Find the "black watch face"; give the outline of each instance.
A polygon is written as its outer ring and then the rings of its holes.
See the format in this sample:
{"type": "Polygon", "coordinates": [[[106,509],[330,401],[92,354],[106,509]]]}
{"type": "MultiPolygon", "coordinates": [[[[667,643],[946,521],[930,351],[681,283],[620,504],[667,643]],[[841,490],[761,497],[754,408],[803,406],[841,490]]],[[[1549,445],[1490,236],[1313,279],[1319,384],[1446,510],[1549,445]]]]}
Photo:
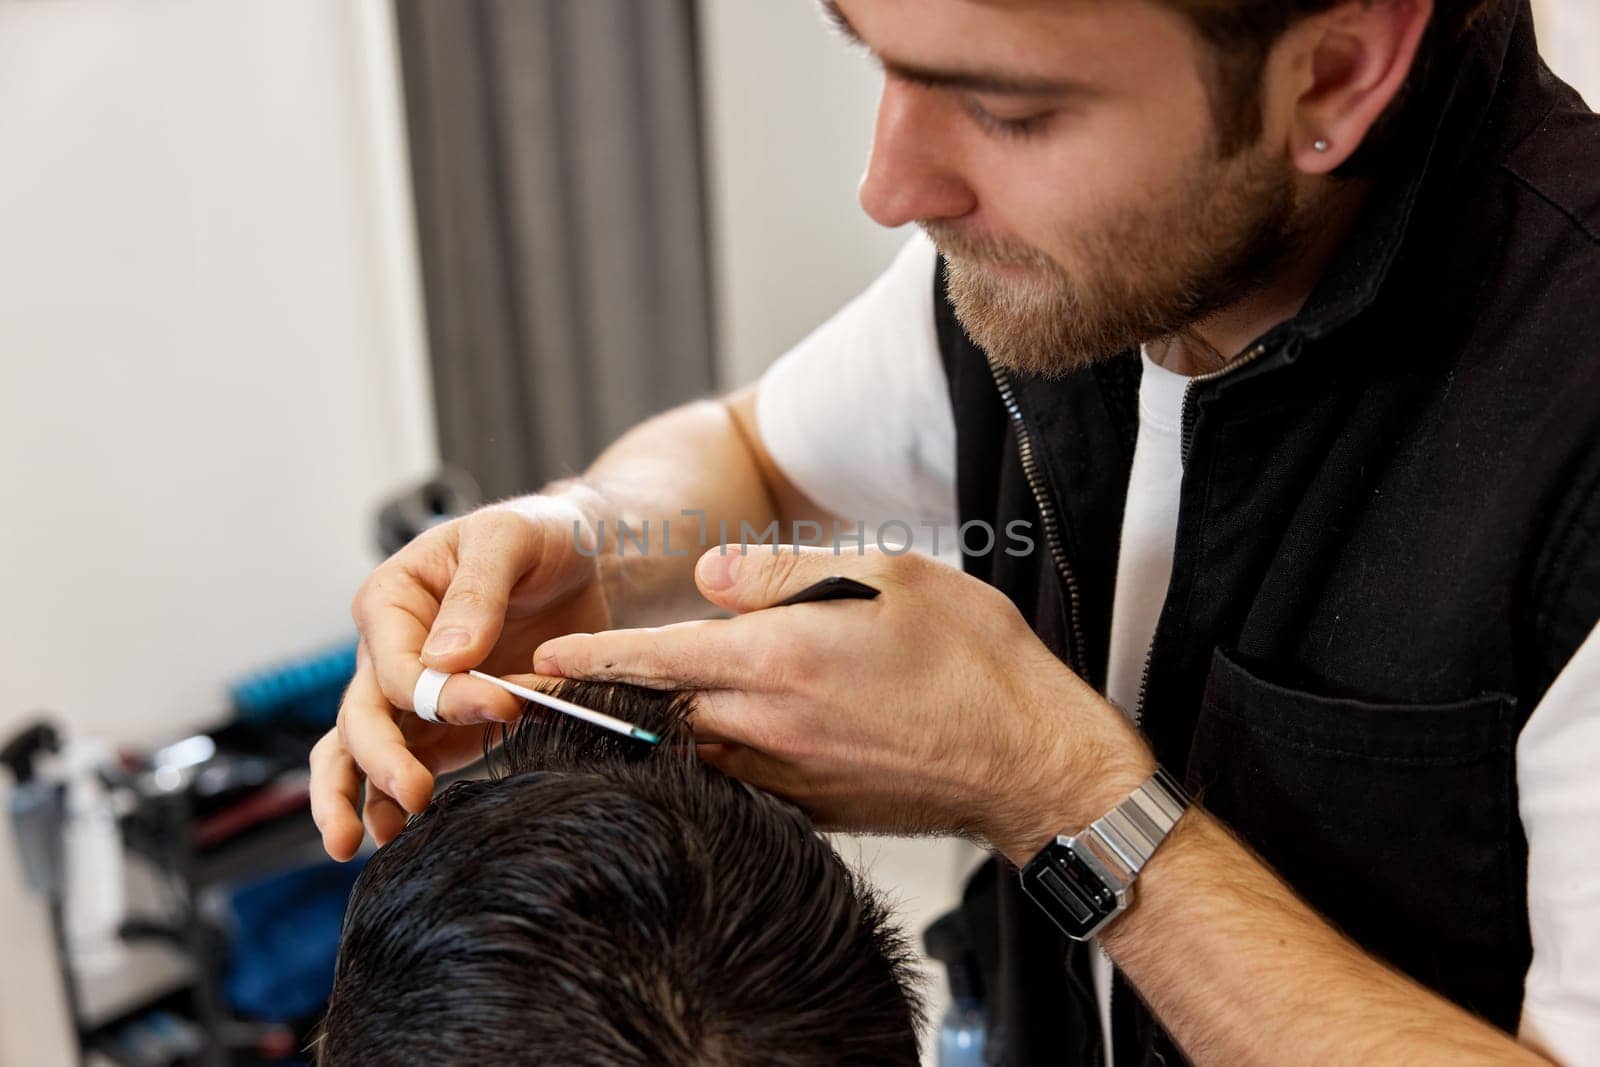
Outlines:
{"type": "Polygon", "coordinates": [[[1049,845],[1022,870],[1022,883],[1025,890],[1068,936],[1081,940],[1086,938],[1117,910],[1118,903],[1114,890],[1079,857],[1058,842],[1049,845]]]}

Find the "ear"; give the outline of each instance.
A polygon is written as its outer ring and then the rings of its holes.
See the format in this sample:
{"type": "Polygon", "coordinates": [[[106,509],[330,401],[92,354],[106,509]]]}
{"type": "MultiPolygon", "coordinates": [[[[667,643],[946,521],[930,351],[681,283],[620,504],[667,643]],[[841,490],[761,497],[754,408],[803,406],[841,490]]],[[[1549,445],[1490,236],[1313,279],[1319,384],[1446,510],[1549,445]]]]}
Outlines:
{"type": "Polygon", "coordinates": [[[1292,111],[1288,128],[1290,159],[1306,174],[1325,174],[1337,168],[1354,153],[1406,83],[1434,8],[1434,0],[1347,0],[1325,12],[1308,18],[1292,28],[1284,41],[1298,94],[1290,103],[1292,111]]]}

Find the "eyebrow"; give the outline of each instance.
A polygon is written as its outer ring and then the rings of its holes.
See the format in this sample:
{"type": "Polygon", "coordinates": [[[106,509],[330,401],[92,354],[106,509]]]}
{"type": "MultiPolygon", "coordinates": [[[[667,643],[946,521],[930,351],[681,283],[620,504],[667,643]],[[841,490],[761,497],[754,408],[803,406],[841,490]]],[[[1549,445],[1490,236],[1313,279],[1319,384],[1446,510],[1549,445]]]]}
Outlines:
{"type": "Polygon", "coordinates": [[[893,59],[879,54],[866,42],[850,22],[835,0],[819,0],[824,16],[834,29],[850,43],[867,51],[890,76],[927,88],[953,89],[986,94],[1038,96],[1056,95],[1093,95],[1095,90],[1086,84],[1075,80],[1029,76],[995,71],[932,68],[893,59]]]}

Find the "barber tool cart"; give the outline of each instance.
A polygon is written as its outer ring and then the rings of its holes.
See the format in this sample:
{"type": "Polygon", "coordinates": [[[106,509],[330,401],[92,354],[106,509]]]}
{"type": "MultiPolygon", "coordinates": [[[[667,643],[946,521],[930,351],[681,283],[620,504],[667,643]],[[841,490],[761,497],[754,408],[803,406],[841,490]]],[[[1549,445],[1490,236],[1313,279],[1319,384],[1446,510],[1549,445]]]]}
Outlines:
{"type": "Polygon", "coordinates": [[[305,1045],[327,995],[345,897],[360,866],[328,864],[309,816],[305,763],[312,732],[237,723],[140,755],[66,744],[54,727],[42,721],[15,736],[0,755],[15,781],[8,806],[26,885],[44,900],[79,1064],[231,1065],[310,1062],[305,1045]]]}
{"type": "MultiPolygon", "coordinates": [[[[218,724],[147,751],[94,745],[63,730],[47,715],[8,738],[0,737],[0,759],[13,781],[7,804],[25,886],[43,901],[79,1064],[230,1067],[312,1062],[308,1046],[329,994],[344,906],[362,860],[340,865],[327,861],[309,811],[308,760],[311,746],[332,724],[355,667],[356,642],[348,640],[261,671],[231,686],[229,709],[218,724]]],[[[423,531],[477,505],[479,493],[469,476],[449,468],[381,503],[374,518],[377,546],[386,557],[423,531]]]]}

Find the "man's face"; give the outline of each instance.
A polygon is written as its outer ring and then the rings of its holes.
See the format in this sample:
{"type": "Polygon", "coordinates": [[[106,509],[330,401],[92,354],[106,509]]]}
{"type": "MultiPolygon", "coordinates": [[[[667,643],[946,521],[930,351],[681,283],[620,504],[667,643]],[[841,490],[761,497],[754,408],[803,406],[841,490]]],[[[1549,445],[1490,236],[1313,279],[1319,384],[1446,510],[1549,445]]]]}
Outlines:
{"type": "Polygon", "coordinates": [[[1032,374],[1057,375],[1143,342],[1179,333],[1249,293],[1296,248],[1300,218],[1295,171],[1269,138],[1222,159],[1207,85],[1208,52],[1181,15],[1147,0],[839,0],[835,11],[887,69],[873,152],[860,194],[864,208],[884,226],[918,222],[947,256],[951,299],[967,331],[1000,363],[1032,374]]]}

